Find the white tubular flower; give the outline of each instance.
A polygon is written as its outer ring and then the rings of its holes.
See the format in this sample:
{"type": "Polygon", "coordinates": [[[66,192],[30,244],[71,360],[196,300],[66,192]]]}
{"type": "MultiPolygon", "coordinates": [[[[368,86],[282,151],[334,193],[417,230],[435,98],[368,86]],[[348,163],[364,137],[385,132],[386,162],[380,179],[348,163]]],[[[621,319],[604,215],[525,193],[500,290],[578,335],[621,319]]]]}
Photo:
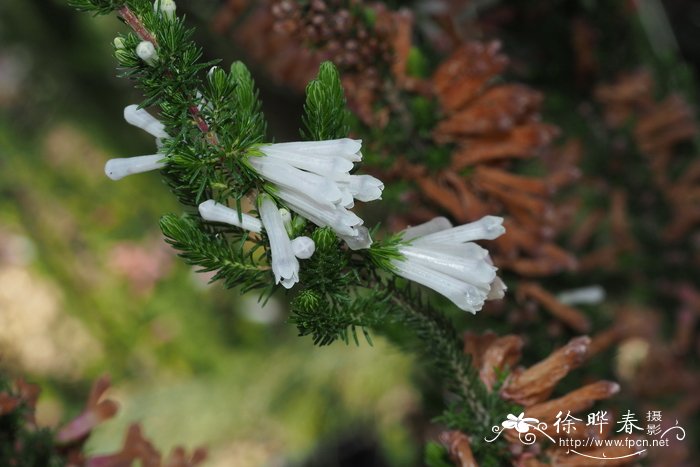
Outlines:
{"type": "Polygon", "coordinates": [[[236,210],[228,207],[213,200],[207,200],[199,205],[198,209],[202,218],[207,221],[224,223],[236,226],[255,233],[260,233],[262,229],[262,224],[260,220],[254,217],[244,213],[240,213],[236,210]]]}
{"type": "Polygon", "coordinates": [[[154,45],[148,41],[141,41],[136,48],[136,53],[139,58],[144,61],[147,65],[152,66],[156,64],[158,59],[158,55],[154,45]]]}
{"type": "MultiPolygon", "coordinates": [[[[164,160],[166,156],[158,152],[157,154],[127,158],[112,159],[107,162],[105,166],[105,172],[108,177],[113,180],[118,180],[128,175],[160,169],[165,166],[164,160]]],[[[159,148],[163,139],[169,138],[162,123],[145,110],[140,108],[136,105],[129,105],[124,110],[124,117],[127,122],[147,132],[156,138],[156,144],[159,148]]]]}
{"type": "Polygon", "coordinates": [[[264,227],[268,235],[272,257],[272,268],[277,284],[281,282],[284,287],[290,289],[298,280],[299,264],[297,259],[308,259],[315,253],[315,243],[311,238],[304,236],[299,236],[290,241],[288,229],[285,225],[285,211],[288,216],[289,212],[284,209],[278,209],[270,196],[262,195],[259,202],[259,210],[262,220],[230,208],[213,200],[208,200],[200,204],[198,208],[201,216],[206,221],[230,224],[252,232],[260,233],[264,227]]]}
{"type": "Polygon", "coordinates": [[[502,225],[503,219],[495,216],[486,216],[478,221],[453,228],[446,218],[436,218],[426,223],[404,230],[403,239],[408,242],[399,246],[398,250],[405,258],[391,261],[397,275],[426,286],[447,297],[461,309],[473,313],[481,310],[485,300],[502,298],[506,289],[505,285],[496,275],[497,268],[493,266],[488,251],[472,242],[479,239],[492,240],[506,232],[502,225]]]}
{"type": "Polygon", "coordinates": [[[384,186],[381,181],[369,175],[349,175],[354,163],[361,160],[361,141],[344,138],[335,140],[304,142],[296,142],[273,144],[259,147],[263,156],[250,156],[249,161],[262,177],[275,184],[278,190],[277,194],[291,209],[317,225],[330,227],[354,249],[368,248],[371,244],[371,239],[367,231],[359,228],[363,224],[363,220],[348,210],[354,206],[354,200],[369,201],[380,199],[384,186]]]}
{"type": "Polygon", "coordinates": [[[167,18],[171,20],[175,18],[176,10],[176,5],[175,1],[171,0],[155,0],[153,6],[156,13],[160,12],[162,14],[167,18]]]}
{"type": "Polygon", "coordinates": [[[127,158],[118,158],[108,160],[105,166],[105,174],[112,180],[119,180],[129,175],[145,172],[162,168],[166,165],[162,160],[165,156],[161,154],[150,155],[127,158]]]}
{"type": "Polygon", "coordinates": [[[596,305],[602,303],[605,299],[605,290],[599,285],[591,285],[593,286],[584,287],[560,292],[557,296],[557,300],[566,305],[596,305]]]}
{"type": "Polygon", "coordinates": [[[285,288],[289,289],[299,281],[299,263],[294,251],[292,243],[284,226],[283,220],[278,208],[273,199],[268,195],[264,194],[259,197],[258,204],[258,209],[266,232],[270,243],[270,248],[272,260],[271,267],[277,283],[281,283],[285,288]]]}
{"type": "Polygon", "coordinates": [[[147,111],[136,105],[130,105],[124,108],[124,118],[128,123],[145,131],[156,138],[161,139],[169,138],[169,135],[165,131],[165,126],[147,111]]]}

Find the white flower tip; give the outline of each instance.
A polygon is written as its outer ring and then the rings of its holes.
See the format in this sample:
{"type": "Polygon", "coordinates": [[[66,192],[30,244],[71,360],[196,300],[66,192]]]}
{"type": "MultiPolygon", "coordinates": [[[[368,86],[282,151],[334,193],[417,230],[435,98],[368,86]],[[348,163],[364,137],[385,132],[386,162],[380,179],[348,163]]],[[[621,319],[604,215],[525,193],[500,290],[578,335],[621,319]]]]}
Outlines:
{"type": "Polygon", "coordinates": [[[151,66],[155,65],[158,59],[158,55],[154,45],[148,41],[141,41],[136,48],[136,54],[147,64],[151,66]]]}
{"type": "Polygon", "coordinates": [[[357,192],[355,198],[361,201],[366,202],[380,199],[384,186],[382,181],[370,175],[361,175],[356,179],[357,183],[355,187],[357,192]]]}
{"type": "Polygon", "coordinates": [[[502,224],[504,220],[502,217],[494,216],[485,216],[479,221],[484,229],[484,234],[483,239],[492,240],[496,238],[505,233],[505,229],[502,224]]]}
{"type": "Polygon", "coordinates": [[[120,37],[116,37],[113,42],[113,44],[114,48],[120,50],[125,48],[125,44],[123,39],[120,37]]]}
{"type": "Polygon", "coordinates": [[[159,169],[165,166],[165,163],[160,161],[165,157],[159,153],[154,155],[125,158],[110,159],[105,165],[105,173],[111,180],[119,180],[129,175],[159,169]]]}
{"type": "Polygon", "coordinates": [[[124,118],[128,123],[141,129],[149,133],[157,139],[157,144],[159,144],[159,140],[169,138],[169,135],[165,131],[164,125],[147,111],[138,107],[137,105],[130,105],[124,108],[124,118]]]}
{"type": "Polygon", "coordinates": [[[273,257],[272,262],[272,268],[276,279],[276,283],[281,283],[286,288],[291,288],[298,280],[299,264],[296,257],[292,256],[288,258],[284,257],[281,258],[277,257],[273,257]]]}
{"type": "Polygon", "coordinates": [[[311,258],[315,251],[315,245],[314,241],[310,238],[306,236],[295,237],[292,241],[291,239],[292,249],[295,256],[300,259],[306,259],[311,258]]]}
{"type": "Polygon", "coordinates": [[[507,287],[500,277],[496,276],[492,283],[491,283],[489,292],[486,299],[489,300],[495,300],[504,298],[507,287]]]}
{"type": "Polygon", "coordinates": [[[373,241],[369,231],[366,227],[362,226],[358,226],[353,228],[355,235],[353,236],[348,236],[342,235],[340,236],[346,243],[351,250],[356,250],[367,249],[372,245],[373,241]]]}
{"type": "Polygon", "coordinates": [[[362,144],[362,140],[360,139],[341,138],[341,139],[336,140],[338,149],[341,154],[345,156],[359,156],[359,160],[361,160],[361,154],[360,152],[362,144]]]}
{"type": "Polygon", "coordinates": [[[240,227],[246,230],[258,233],[262,231],[262,224],[259,219],[244,213],[240,214],[237,210],[228,207],[213,200],[207,200],[200,204],[198,208],[200,215],[204,220],[212,222],[220,222],[240,227]]]}

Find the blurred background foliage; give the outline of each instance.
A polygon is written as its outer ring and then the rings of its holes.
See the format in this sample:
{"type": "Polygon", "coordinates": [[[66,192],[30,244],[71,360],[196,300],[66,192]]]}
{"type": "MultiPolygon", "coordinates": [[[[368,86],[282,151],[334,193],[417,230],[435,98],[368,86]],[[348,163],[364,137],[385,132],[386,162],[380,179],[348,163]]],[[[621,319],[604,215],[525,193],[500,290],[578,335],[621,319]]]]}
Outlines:
{"type": "MultiPolygon", "coordinates": [[[[61,0],[1,0],[0,9],[0,349],[3,367],[43,385],[38,414],[42,424],[55,425],[79,412],[91,382],[105,372],[113,377],[111,396],[123,405],[117,417],[101,426],[90,439],[89,449],[98,452],[116,450],[130,421],[142,421],[146,433],[164,450],[175,444],[209,446],[210,465],[336,465],[341,451],[351,465],[412,465],[418,463],[427,422],[441,410],[440,392],[407,355],[376,336],[374,347],[334,344],[330,348],[314,349],[309,338],[298,339],[279,296],[262,308],[254,299],[210,285],[180,262],[163,242],[156,223],[163,213],[181,211],[155,172],[113,183],[102,174],[105,160],[151,152],[153,141],[122,121],[122,108],[141,99],[126,80],[117,80],[111,42],[121,25],[112,18],[76,14],[61,0]]],[[[653,176],[632,140],[634,129],[628,124],[615,129],[605,128],[594,96],[600,84],[614,82],[622,72],[644,66],[654,74],[653,94],[659,100],[674,91],[693,104],[696,100],[693,67],[697,74],[700,6],[691,0],[641,1],[484,0],[464,1],[384,1],[389,8],[413,7],[423,28],[415,34],[425,40],[434,25],[425,20],[434,4],[467,5],[455,20],[467,30],[466,39],[500,38],[512,64],[507,76],[544,92],[543,119],[560,127],[563,138],[576,137],[583,141],[582,182],[563,190],[562,200],[579,199],[572,225],[580,227],[596,210],[611,211],[610,191],[627,190],[633,229],[642,248],[608,255],[606,267],[590,267],[583,275],[569,270],[545,279],[550,291],[601,282],[612,299],[603,305],[579,307],[595,332],[614,327],[623,307],[657,307],[655,333],[672,339],[679,322],[670,310],[678,309],[678,297],[664,290],[663,278],[698,285],[686,263],[672,259],[698,250],[691,235],[660,253],[660,223],[671,219],[664,206],[649,216],[643,193],[653,176]]],[[[494,308],[476,317],[453,315],[460,329],[490,329],[527,335],[526,361],[537,361],[576,334],[562,323],[523,304],[521,313],[494,308]]],[[[187,13],[208,58],[249,59],[256,51],[222,25],[219,15],[248,1],[179,0],[179,11],[187,13]]],[[[280,141],[296,138],[303,102],[298,83],[271,74],[260,59],[250,61],[261,91],[271,135],[280,141]]],[[[613,347],[591,361],[586,371],[566,379],[560,393],[598,377],[620,379],[634,390],[634,378],[625,381],[623,352],[613,347]]],[[[618,240],[605,219],[590,245],[575,252],[583,257],[618,240]]],[[[439,64],[438,54],[411,52],[417,76],[439,64]]],[[[624,408],[644,407],[647,395],[630,393],[616,400],[624,408]]],[[[391,147],[400,133],[374,129],[375,144],[391,147]]],[[[666,393],[656,397],[670,403],[698,404],[691,394],[666,393]]],[[[697,141],[686,141],[678,150],[680,160],[697,156],[697,141]]],[[[669,355],[684,371],[699,350],[669,355]]],[[[399,203],[404,185],[396,184],[384,198],[399,203]]],[[[571,247],[576,232],[569,227],[559,240],[571,247]]],[[[369,149],[367,158],[382,166],[381,156],[369,149]]],[[[445,151],[436,151],[434,160],[444,164],[445,151]]]]}

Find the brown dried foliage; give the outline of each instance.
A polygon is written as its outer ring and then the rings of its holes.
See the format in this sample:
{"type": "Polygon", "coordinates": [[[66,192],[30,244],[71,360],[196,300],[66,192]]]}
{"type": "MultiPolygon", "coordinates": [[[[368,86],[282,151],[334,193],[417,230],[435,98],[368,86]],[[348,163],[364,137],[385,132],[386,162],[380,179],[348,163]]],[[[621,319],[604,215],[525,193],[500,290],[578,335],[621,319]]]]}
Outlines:
{"type": "Polygon", "coordinates": [[[455,147],[448,167],[434,174],[424,166],[405,163],[396,171],[414,180],[426,200],[441,211],[447,211],[457,222],[467,222],[489,213],[505,216],[506,234],[494,242],[494,261],[501,267],[526,276],[542,276],[575,267],[575,260],[552,241],[556,231],[553,222],[555,209],[550,198],[558,188],[573,181],[579,174],[574,165],[563,165],[564,162],[576,162],[575,158],[563,157],[547,168],[550,172],[544,177],[533,177],[516,174],[515,161],[534,158],[543,154],[558,133],[554,126],[539,122],[539,110],[542,100],[541,94],[523,85],[494,83],[508,65],[508,59],[501,54],[499,42],[484,43],[470,42],[460,46],[436,69],[429,83],[431,91],[441,105],[444,117],[434,128],[433,140],[436,145],[451,144],[455,147]]]}
{"type": "Polygon", "coordinates": [[[655,81],[647,70],[641,70],[620,76],[615,83],[598,86],[596,90],[596,98],[603,107],[606,117],[606,124],[612,128],[618,128],[629,122],[633,123],[634,140],[638,148],[645,156],[656,186],[661,191],[673,214],[671,221],[664,230],[663,237],[666,241],[675,242],[685,238],[692,228],[700,223],[700,163],[696,160],[684,160],[676,155],[678,146],[682,143],[692,141],[699,133],[698,125],[693,109],[682,96],[673,93],[659,101],[654,96],[655,81]]]}

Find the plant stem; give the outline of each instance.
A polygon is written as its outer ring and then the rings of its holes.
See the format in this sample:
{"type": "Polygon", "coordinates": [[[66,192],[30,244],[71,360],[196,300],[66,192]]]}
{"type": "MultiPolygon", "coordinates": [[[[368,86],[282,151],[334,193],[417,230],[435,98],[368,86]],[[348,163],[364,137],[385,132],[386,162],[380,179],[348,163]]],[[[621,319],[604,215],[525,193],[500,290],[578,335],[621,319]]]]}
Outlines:
{"type": "Polygon", "coordinates": [[[424,353],[435,360],[436,368],[440,369],[450,389],[454,390],[466,403],[478,424],[485,426],[489,424],[491,418],[485,402],[486,391],[472,366],[469,357],[463,352],[463,343],[454,327],[449,319],[437,311],[427,306],[416,305],[413,300],[403,296],[400,292],[394,290],[391,299],[403,315],[404,319],[412,324],[424,347],[424,353]]]}
{"type": "Polygon", "coordinates": [[[148,31],[140,20],[131,10],[126,4],[117,10],[118,15],[128,24],[141,40],[151,42],[156,47],[159,45],[155,37],[148,31]]]}
{"type": "MultiPolygon", "coordinates": [[[[143,24],[134,12],[126,5],[117,9],[118,15],[126,22],[137,35],[142,40],[150,42],[156,47],[158,47],[158,43],[155,37],[143,24]]],[[[196,105],[192,105],[188,109],[198,128],[206,137],[210,144],[217,146],[219,143],[217,136],[211,131],[209,126],[196,105]]]]}

